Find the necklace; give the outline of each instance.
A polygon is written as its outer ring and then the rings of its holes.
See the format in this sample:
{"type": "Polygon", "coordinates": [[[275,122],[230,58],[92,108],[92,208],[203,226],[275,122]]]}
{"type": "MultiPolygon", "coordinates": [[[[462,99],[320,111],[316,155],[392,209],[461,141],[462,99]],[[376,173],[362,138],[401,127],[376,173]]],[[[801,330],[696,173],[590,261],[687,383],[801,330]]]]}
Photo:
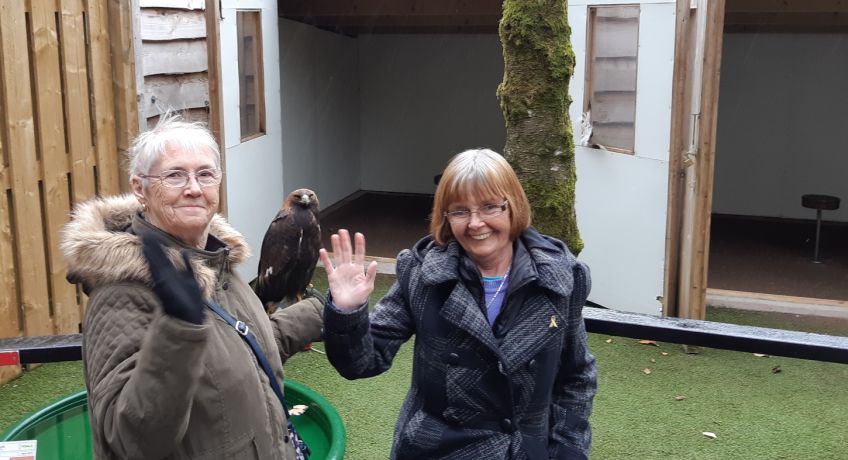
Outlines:
{"type": "Polygon", "coordinates": [[[498,296],[498,295],[509,275],[511,269],[511,265],[510,265],[507,270],[507,271],[491,299],[491,300],[488,301],[486,305],[488,310],[492,304],[498,296]]]}

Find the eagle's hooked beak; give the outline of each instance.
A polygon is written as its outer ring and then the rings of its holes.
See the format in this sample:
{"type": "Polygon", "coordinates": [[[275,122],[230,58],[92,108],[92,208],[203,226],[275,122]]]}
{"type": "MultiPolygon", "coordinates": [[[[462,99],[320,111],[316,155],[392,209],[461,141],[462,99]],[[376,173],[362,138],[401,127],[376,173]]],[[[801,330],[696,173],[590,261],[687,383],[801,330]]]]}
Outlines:
{"type": "Polygon", "coordinates": [[[307,205],[311,202],[310,201],[309,195],[302,195],[301,198],[301,202],[307,205]]]}

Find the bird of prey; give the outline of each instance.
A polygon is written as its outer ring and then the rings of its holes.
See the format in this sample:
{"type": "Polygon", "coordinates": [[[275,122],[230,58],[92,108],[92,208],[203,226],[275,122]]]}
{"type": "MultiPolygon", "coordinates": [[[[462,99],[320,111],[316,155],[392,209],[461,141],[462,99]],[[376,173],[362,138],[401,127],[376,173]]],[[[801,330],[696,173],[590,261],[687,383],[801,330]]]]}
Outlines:
{"type": "Polygon", "coordinates": [[[269,313],[273,312],[278,306],[284,308],[304,298],[314,272],[321,246],[321,231],[318,218],[319,202],[315,193],[311,190],[303,188],[291,192],[284,202],[282,207],[270,224],[263,240],[260,257],[257,278],[251,283],[256,293],[269,313]]]}

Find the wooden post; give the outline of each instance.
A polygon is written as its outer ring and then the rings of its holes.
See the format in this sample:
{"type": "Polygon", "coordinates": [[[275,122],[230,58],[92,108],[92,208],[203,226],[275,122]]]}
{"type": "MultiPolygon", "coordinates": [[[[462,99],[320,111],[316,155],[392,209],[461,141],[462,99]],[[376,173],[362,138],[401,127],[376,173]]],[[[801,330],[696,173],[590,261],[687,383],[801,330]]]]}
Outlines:
{"type": "MultiPolygon", "coordinates": [[[[206,7],[207,54],[208,70],[209,102],[209,127],[219,145],[221,157],[221,167],[226,172],[226,153],[222,104],[223,92],[221,86],[222,78],[220,52],[220,0],[206,0],[206,7]]],[[[221,184],[219,213],[226,216],[227,214],[226,178],[221,184]]]]}

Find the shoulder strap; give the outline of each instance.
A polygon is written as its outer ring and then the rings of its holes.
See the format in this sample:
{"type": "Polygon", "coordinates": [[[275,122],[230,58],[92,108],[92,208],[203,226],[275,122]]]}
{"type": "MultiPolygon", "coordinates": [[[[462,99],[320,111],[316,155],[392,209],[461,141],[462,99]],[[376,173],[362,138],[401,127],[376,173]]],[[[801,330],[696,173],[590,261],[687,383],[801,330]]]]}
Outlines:
{"type": "Polygon", "coordinates": [[[254,335],[249,331],[249,327],[242,321],[237,320],[219,305],[207,300],[206,305],[235,329],[250,347],[255,355],[260,365],[268,377],[272,389],[282,404],[287,419],[291,418],[289,412],[284,395],[280,387],[279,383],[274,375],[268,360],[256,341],[254,335]]]}

